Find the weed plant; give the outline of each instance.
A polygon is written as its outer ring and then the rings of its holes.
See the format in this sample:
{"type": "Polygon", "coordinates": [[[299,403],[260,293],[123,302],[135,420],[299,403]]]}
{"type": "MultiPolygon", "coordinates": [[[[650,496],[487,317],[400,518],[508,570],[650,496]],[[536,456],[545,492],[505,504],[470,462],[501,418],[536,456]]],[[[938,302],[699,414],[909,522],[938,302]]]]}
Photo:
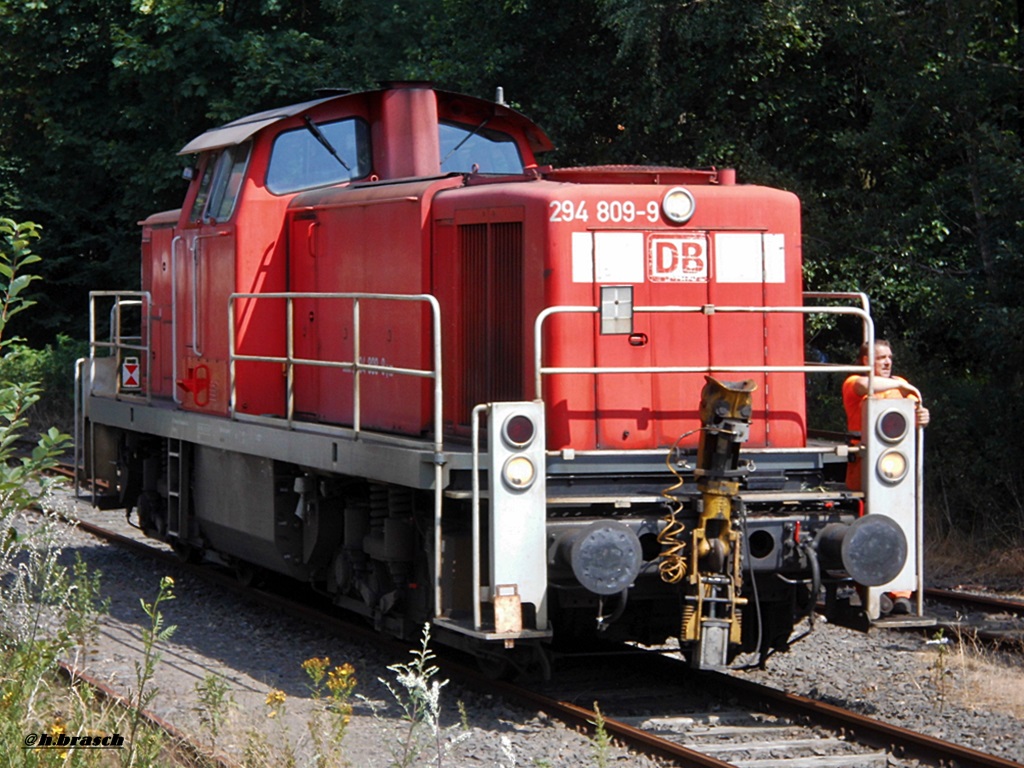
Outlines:
{"type": "Polygon", "coordinates": [[[208,673],[201,682],[195,684],[194,689],[197,699],[197,705],[195,709],[198,715],[201,729],[209,736],[210,748],[214,748],[225,724],[229,711],[235,707],[235,702],[228,683],[221,677],[213,673],[208,673]]]}
{"type": "Polygon", "coordinates": [[[342,764],[342,743],[353,712],[351,699],[357,683],[353,666],[347,663],[331,668],[330,658],[310,658],[301,664],[310,680],[310,688],[314,704],[313,712],[308,722],[308,727],[314,749],[314,764],[319,768],[342,764]]]}
{"type": "MultiPolygon", "coordinates": [[[[430,627],[428,622],[423,629],[420,648],[411,652],[413,659],[411,663],[390,665],[388,669],[396,676],[397,686],[382,678],[378,679],[387,689],[400,709],[403,726],[395,739],[388,744],[393,759],[390,768],[406,768],[420,764],[421,759],[429,759],[429,764],[441,768],[445,760],[458,745],[470,737],[462,722],[444,728],[441,723],[441,693],[448,681],[434,679],[439,669],[433,664],[435,656],[429,647],[430,627]]],[[[379,707],[365,699],[370,704],[376,717],[381,717],[379,707]]]]}
{"type": "Polygon", "coordinates": [[[151,604],[140,598],[140,606],[151,622],[142,630],[143,652],[142,660],[134,661],[135,687],[130,696],[130,723],[128,741],[128,754],[125,763],[129,768],[133,768],[142,757],[141,762],[148,763],[157,755],[153,752],[144,752],[144,748],[154,746],[151,740],[138,740],[137,738],[144,721],[144,714],[159,691],[158,687],[152,684],[157,665],[162,655],[157,648],[157,643],[166,642],[177,629],[176,625],[165,625],[163,615],[159,608],[161,603],[176,599],[173,593],[174,581],[170,576],[165,576],[160,581],[158,594],[151,604]]]}
{"type": "Polygon", "coordinates": [[[939,713],[943,712],[950,690],[952,672],[949,667],[949,659],[950,655],[949,640],[944,634],[944,630],[939,629],[927,643],[937,649],[931,668],[932,685],[934,689],[939,713]]]}
{"type": "Polygon", "coordinates": [[[595,729],[592,741],[592,746],[596,768],[607,768],[610,762],[610,752],[612,744],[612,740],[610,735],[607,730],[605,720],[596,700],[593,704],[595,715],[595,720],[591,722],[595,729]]]}
{"type": "Polygon", "coordinates": [[[70,658],[72,667],[93,640],[98,616],[107,606],[99,596],[100,575],[78,559],[67,565],[65,554],[72,528],[58,513],[53,494],[58,481],[50,473],[71,441],[54,427],[43,429],[26,454],[23,448],[30,426],[27,414],[40,399],[41,388],[17,368],[24,360],[3,333],[10,319],[33,304],[26,296],[26,288],[39,277],[25,272],[25,268],[40,261],[30,248],[39,235],[37,226],[0,217],[0,351],[6,378],[0,375],[0,743],[4,744],[2,765],[14,767],[48,765],[152,765],[162,746],[132,725],[133,736],[126,750],[64,749],[61,738],[93,739],[118,734],[125,728],[124,711],[99,701],[90,687],[74,682],[68,687],[57,674],[58,662],[70,658]],[[47,738],[54,742],[55,749],[45,748],[47,738]]]}

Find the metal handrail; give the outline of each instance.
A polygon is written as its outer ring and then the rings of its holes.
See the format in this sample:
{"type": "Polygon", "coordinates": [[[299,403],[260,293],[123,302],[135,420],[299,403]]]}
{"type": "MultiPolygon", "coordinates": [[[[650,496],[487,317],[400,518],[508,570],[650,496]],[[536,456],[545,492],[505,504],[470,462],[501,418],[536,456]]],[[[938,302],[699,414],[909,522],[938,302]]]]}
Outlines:
{"type": "MultiPolygon", "coordinates": [[[[481,546],[480,504],[481,498],[480,473],[480,421],[483,414],[489,411],[489,405],[479,404],[473,408],[471,418],[471,450],[472,454],[471,505],[472,586],[473,594],[479,596],[481,579],[481,560],[480,556],[481,546]]],[[[482,624],[482,614],[480,600],[476,597],[473,601],[473,629],[479,629],[482,624]]]]}
{"type": "Polygon", "coordinates": [[[440,307],[436,298],[428,294],[396,294],[353,292],[277,292],[273,293],[234,293],[229,296],[229,367],[230,399],[229,412],[232,418],[236,417],[236,387],[235,364],[241,361],[275,363],[286,366],[287,394],[286,419],[290,429],[294,423],[294,370],[299,366],[334,368],[352,372],[355,376],[353,412],[353,430],[358,434],[361,430],[361,373],[373,372],[433,379],[434,383],[433,422],[435,450],[440,451],[442,444],[442,369],[440,323],[440,307]],[[361,335],[360,330],[360,306],[363,301],[419,302],[429,304],[432,314],[432,369],[406,368],[360,362],[361,335]],[[294,301],[302,299],[335,300],[352,300],[353,348],[353,360],[326,360],[296,357],[295,349],[294,301]],[[286,355],[250,355],[237,353],[236,302],[242,299],[261,299],[282,300],[286,301],[286,355]]]}
{"type": "MultiPolygon", "coordinates": [[[[92,291],[89,295],[90,316],[89,361],[96,359],[98,350],[105,349],[112,352],[107,357],[114,357],[120,362],[124,352],[129,351],[138,352],[145,365],[142,366],[145,380],[144,395],[148,403],[151,393],[151,351],[150,313],[145,309],[151,305],[151,294],[147,291],[92,291]],[[111,298],[113,302],[109,311],[110,333],[108,341],[97,340],[97,299],[111,298]],[[126,307],[140,307],[140,325],[138,334],[126,335],[122,332],[123,319],[121,310],[126,307]]],[[[115,386],[116,394],[122,395],[119,378],[115,386]]]]}
{"type": "MultiPolygon", "coordinates": [[[[145,363],[143,367],[145,384],[142,396],[147,404],[151,398],[151,359],[150,344],[152,337],[150,330],[151,313],[145,310],[151,305],[151,294],[146,291],[91,291],[89,295],[89,357],[77,359],[75,363],[74,390],[74,416],[73,441],[74,491],[77,498],[80,492],[80,472],[87,472],[91,480],[92,504],[96,504],[95,466],[85,467],[85,420],[87,416],[87,398],[92,394],[93,380],[95,374],[93,364],[99,350],[107,350],[108,354],[103,359],[115,359],[118,369],[126,351],[136,351],[145,363]],[[112,299],[108,320],[110,328],[108,340],[102,341],[97,338],[97,303],[98,299],[112,299]],[[122,333],[123,319],[121,310],[126,307],[140,307],[139,334],[129,336],[122,333]],[[83,373],[89,363],[88,374],[83,373]]],[[[114,386],[115,397],[123,396],[120,377],[115,369],[114,386]]],[[[95,450],[89,452],[95,464],[95,450]]]]}
{"type": "Polygon", "coordinates": [[[864,327],[864,338],[869,341],[872,352],[867,366],[825,364],[780,366],[754,365],[730,366],[716,365],[694,366],[543,366],[543,327],[548,318],[558,314],[597,314],[601,307],[568,305],[549,307],[538,314],[534,326],[534,353],[535,397],[540,400],[543,395],[543,376],[564,374],[711,373],[749,372],[754,373],[863,373],[873,378],[874,323],[870,315],[867,296],[859,293],[808,293],[805,298],[855,299],[861,302],[861,307],[839,306],[786,306],[776,307],[754,306],[720,306],[712,304],[685,306],[669,306],[633,307],[634,314],[698,314],[709,316],[720,314],[823,314],[849,315],[860,318],[864,327]]]}

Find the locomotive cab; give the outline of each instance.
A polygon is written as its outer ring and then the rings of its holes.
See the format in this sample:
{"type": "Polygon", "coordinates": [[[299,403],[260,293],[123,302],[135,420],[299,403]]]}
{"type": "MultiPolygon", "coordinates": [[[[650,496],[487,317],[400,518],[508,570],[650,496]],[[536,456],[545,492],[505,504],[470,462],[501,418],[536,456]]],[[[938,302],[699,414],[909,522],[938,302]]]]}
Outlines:
{"type": "MultiPolygon", "coordinates": [[[[210,550],[245,569],[257,566],[312,583],[388,632],[414,636],[423,620],[435,623],[440,640],[485,654],[618,639],[658,645],[673,637],[697,668],[721,668],[743,653],[787,648],[794,628],[824,594],[831,617],[866,627],[884,620],[881,595],[896,588],[920,592],[920,466],[915,436],[865,430],[861,443],[810,438],[804,394],[808,376],[867,370],[804,363],[803,321],[812,312],[852,315],[874,337],[865,296],[805,295],[802,285],[799,199],[787,192],[737,183],[734,171],[628,166],[556,169],[536,165],[551,143],[539,128],[506,105],[433,89],[424,83],[402,83],[365,93],[338,94],[249,116],[204,133],[181,150],[198,161],[182,208],[143,220],[142,290],[93,294],[92,356],[83,376],[78,440],[82,477],[113,489],[105,503],[135,511],[142,529],[191,555],[210,550]],[[869,463],[899,447],[906,471],[872,476],[861,493],[836,481],[854,451],[869,463]],[[110,316],[111,335],[101,340],[96,326],[110,316]]],[[[864,424],[894,420],[871,405],[864,424]]]]}

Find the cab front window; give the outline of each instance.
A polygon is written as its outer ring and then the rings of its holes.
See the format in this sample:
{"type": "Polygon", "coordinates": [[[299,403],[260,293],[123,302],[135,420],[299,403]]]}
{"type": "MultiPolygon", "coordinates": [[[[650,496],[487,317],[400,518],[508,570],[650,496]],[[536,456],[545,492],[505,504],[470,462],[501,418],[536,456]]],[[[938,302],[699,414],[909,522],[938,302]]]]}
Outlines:
{"type": "Polygon", "coordinates": [[[346,119],[329,123],[315,124],[283,132],[275,139],[266,177],[266,186],[272,193],[281,194],[344,182],[365,177],[370,173],[369,130],[362,119],[346,119]]]}
{"type": "Polygon", "coordinates": [[[439,126],[439,135],[441,150],[441,172],[476,172],[492,174],[521,174],[524,166],[516,143],[513,137],[508,134],[481,126],[470,126],[443,121],[439,126]]]}

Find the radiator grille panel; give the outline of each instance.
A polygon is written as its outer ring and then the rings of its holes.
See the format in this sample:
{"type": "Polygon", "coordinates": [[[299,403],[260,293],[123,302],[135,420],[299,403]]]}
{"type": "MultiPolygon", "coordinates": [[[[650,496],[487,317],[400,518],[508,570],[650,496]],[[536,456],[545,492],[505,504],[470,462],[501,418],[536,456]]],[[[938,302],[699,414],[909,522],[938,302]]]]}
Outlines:
{"type": "Polygon", "coordinates": [[[463,343],[463,404],[466,423],[473,406],[485,402],[523,399],[523,265],[522,224],[518,222],[461,225],[459,235],[464,283],[462,314],[464,326],[463,343]]]}

